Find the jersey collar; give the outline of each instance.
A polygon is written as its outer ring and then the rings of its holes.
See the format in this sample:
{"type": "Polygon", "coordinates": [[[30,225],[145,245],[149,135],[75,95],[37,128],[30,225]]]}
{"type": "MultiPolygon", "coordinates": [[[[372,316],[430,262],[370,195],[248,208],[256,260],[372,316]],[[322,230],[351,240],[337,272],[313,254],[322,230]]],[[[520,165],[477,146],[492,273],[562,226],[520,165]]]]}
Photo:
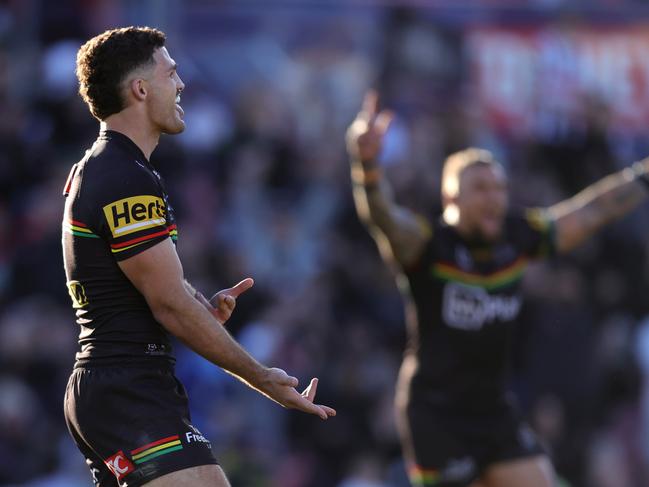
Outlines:
{"type": "Polygon", "coordinates": [[[119,132],[112,130],[101,130],[98,137],[116,141],[132,154],[138,161],[151,168],[151,163],[145,156],[141,149],[127,136],[119,132]]]}

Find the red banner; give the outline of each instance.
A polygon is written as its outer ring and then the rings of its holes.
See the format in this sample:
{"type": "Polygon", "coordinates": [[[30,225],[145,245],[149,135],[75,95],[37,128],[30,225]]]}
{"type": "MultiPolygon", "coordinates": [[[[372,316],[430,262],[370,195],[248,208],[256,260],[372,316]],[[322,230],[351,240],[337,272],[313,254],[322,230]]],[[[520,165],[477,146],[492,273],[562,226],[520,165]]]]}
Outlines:
{"type": "Polygon", "coordinates": [[[512,28],[472,28],[467,33],[465,49],[471,68],[471,84],[477,102],[484,112],[488,122],[497,128],[516,133],[531,133],[548,123],[578,123],[583,118],[584,98],[595,96],[608,105],[612,124],[620,129],[646,132],[649,128],[649,27],[618,28],[578,27],[571,26],[522,29],[512,28]]]}

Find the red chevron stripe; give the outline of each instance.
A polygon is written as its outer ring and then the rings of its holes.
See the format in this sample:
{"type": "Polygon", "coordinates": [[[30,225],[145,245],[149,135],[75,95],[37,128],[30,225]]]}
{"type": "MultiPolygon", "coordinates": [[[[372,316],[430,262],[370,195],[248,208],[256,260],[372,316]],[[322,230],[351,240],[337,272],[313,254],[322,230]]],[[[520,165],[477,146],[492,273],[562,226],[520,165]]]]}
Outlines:
{"type": "Polygon", "coordinates": [[[111,244],[111,248],[116,249],[125,247],[160,236],[164,235],[168,235],[169,232],[166,228],[165,230],[152,234],[140,237],[124,242],[117,244],[111,244]]]}
{"type": "Polygon", "coordinates": [[[174,441],[179,439],[179,435],[174,435],[176,436],[172,436],[158,440],[154,442],[147,444],[132,451],[131,450],[131,455],[135,455],[145,450],[158,445],[169,442],[174,441]]]}

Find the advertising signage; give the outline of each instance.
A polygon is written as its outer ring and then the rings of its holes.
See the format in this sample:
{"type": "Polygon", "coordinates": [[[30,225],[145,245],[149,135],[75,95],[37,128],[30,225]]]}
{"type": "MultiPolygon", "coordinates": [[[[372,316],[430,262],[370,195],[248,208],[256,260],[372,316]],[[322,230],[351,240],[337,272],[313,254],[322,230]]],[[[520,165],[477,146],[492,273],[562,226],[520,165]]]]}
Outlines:
{"type": "Polygon", "coordinates": [[[502,131],[516,133],[532,133],[547,123],[568,123],[581,118],[585,99],[597,99],[609,107],[612,126],[621,130],[646,131],[649,126],[649,25],[645,27],[619,28],[595,27],[550,27],[514,28],[474,27],[467,31],[465,50],[470,72],[469,83],[476,102],[489,123],[502,131]]]}

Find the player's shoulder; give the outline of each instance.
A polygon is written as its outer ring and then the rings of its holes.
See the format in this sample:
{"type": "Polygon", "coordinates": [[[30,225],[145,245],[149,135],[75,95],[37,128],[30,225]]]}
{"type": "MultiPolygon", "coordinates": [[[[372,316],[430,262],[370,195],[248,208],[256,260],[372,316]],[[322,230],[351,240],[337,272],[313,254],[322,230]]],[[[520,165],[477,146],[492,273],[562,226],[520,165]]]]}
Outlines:
{"type": "Polygon", "coordinates": [[[539,245],[543,245],[543,254],[551,253],[550,249],[553,231],[553,223],[546,209],[545,208],[521,208],[510,212],[507,216],[505,221],[504,230],[505,237],[509,242],[520,246],[531,254],[537,255],[539,252],[539,245]]]}
{"type": "Polygon", "coordinates": [[[89,150],[86,152],[84,168],[85,172],[92,176],[113,179],[126,179],[126,176],[136,177],[142,174],[146,174],[150,172],[147,168],[144,156],[134,143],[125,136],[117,133],[106,133],[102,132],[89,150]]]}
{"type": "MultiPolygon", "coordinates": [[[[89,227],[99,234],[115,239],[125,239],[136,234],[138,238],[157,232],[165,225],[167,212],[166,196],[156,173],[137,146],[125,136],[111,137],[101,135],[80,163],[81,181],[75,194],[76,204],[89,227]]],[[[119,246],[125,243],[121,241],[114,244],[119,246]]]]}
{"type": "Polygon", "coordinates": [[[82,161],[83,183],[86,195],[91,195],[100,201],[106,201],[139,194],[159,194],[159,188],[152,170],[148,168],[146,160],[134,149],[116,138],[101,134],[95,142],[82,161]]]}
{"type": "Polygon", "coordinates": [[[505,226],[508,228],[529,228],[541,232],[546,232],[552,223],[551,216],[546,208],[534,207],[524,207],[522,208],[515,208],[510,210],[505,217],[505,226]]]}
{"type": "Polygon", "coordinates": [[[444,218],[443,214],[437,214],[428,219],[431,228],[431,232],[434,237],[434,240],[438,241],[444,239],[452,238],[456,236],[457,232],[453,226],[448,223],[444,218]]]}

